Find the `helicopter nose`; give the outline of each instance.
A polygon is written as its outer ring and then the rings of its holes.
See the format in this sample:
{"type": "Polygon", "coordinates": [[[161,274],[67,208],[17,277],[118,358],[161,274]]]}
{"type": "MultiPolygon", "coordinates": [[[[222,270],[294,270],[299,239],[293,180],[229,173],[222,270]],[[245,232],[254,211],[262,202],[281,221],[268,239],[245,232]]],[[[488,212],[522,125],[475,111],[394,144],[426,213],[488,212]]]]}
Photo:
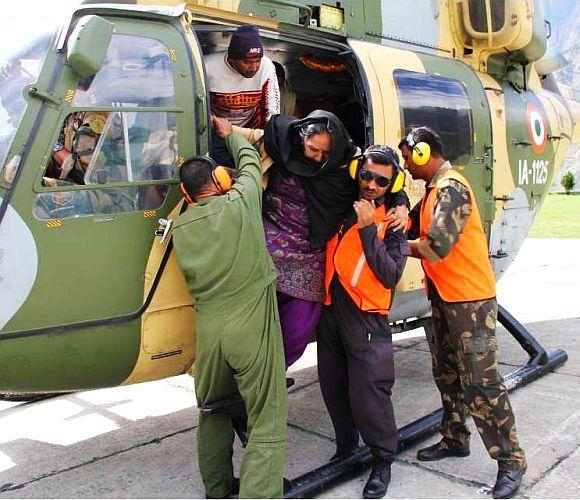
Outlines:
{"type": "Polygon", "coordinates": [[[38,250],[34,237],[25,222],[15,210],[8,206],[0,231],[0,240],[4,242],[0,257],[0,273],[2,284],[0,288],[0,329],[4,327],[25,302],[35,282],[38,270],[38,250]]]}

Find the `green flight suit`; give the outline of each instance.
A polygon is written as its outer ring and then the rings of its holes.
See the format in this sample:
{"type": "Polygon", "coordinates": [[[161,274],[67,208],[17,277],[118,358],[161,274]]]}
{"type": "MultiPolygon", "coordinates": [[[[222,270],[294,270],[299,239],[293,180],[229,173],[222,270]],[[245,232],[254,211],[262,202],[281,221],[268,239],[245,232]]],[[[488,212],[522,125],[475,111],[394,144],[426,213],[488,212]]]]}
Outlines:
{"type": "MultiPolygon", "coordinates": [[[[283,475],[285,462],[286,400],[284,357],[275,290],[276,271],[266,248],[261,216],[262,184],[261,162],[255,149],[240,135],[231,133],[226,142],[238,168],[237,181],[226,195],[203,198],[176,219],[173,235],[176,255],[190,292],[196,300],[197,322],[197,353],[195,383],[198,406],[229,397],[239,392],[244,400],[248,416],[249,441],[243,456],[240,474],[240,498],[281,498],[283,494],[283,475]]],[[[207,496],[224,497],[230,493],[232,482],[232,447],[234,434],[230,418],[225,415],[199,416],[198,449],[199,465],[207,496]]]]}

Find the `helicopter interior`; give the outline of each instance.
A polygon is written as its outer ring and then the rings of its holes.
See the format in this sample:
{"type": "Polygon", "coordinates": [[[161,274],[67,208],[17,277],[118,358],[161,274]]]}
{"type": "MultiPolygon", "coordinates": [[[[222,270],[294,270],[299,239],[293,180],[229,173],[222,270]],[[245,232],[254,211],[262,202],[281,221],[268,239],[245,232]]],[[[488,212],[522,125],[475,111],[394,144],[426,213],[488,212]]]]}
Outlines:
{"type": "MultiPolygon", "coordinates": [[[[342,121],[357,146],[363,147],[367,140],[365,132],[365,100],[363,96],[354,58],[335,46],[321,47],[320,42],[312,43],[305,41],[288,41],[281,39],[279,35],[272,35],[271,39],[266,33],[261,35],[265,50],[265,54],[276,63],[280,64],[284,70],[286,85],[296,94],[296,106],[292,114],[300,119],[316,109],[322,109],[332,112],[342,121]]],[[[233,29],[220,26],[202,25],[195,28],[204,55],[227,50],[233,29]]]]}

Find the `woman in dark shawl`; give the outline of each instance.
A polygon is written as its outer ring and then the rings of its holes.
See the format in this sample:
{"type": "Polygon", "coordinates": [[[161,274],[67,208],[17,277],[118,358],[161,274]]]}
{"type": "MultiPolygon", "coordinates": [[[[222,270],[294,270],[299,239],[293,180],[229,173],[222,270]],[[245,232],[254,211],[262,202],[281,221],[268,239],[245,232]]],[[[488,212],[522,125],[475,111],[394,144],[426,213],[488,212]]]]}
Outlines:
{"type": "Polygon", "coordinates": [[[324,111],[315,111],[302,120],[283,115],[275,115],[267,124],[264,135],[264,149],[273,161],[263,201],[263,220],[267,246],[278,272],[277,288],[279,309],[287,367],[294,363],[303,353],[320,317],[324,295],[325,244],[335,234],[358,194],[358,186],[348,174],[348,163],[356,153],[356,148],[345,128],[334,114],[324,111]]]}
{"type": "MultiPolygon", "coordinates": [[[[271,118],[264,131],[234,127],[234,131],[246,136],[261,151],[264,167],[268,169],[269,178],[263,199],[263,220],[267,247],[278,272],[277,289],[280,319],[287,367],[294,363],[303,353],[321,315],[324,298],[325,245],[338,230],[358,194],[358,184],[349,175],[348,164],[357,153],[357,149],[340,120],[331,112],[316,110],[303,119],[278,114],[271,118]]],[[[214,125],[219,136],[222,119],[214,118],[214,125]]]]}

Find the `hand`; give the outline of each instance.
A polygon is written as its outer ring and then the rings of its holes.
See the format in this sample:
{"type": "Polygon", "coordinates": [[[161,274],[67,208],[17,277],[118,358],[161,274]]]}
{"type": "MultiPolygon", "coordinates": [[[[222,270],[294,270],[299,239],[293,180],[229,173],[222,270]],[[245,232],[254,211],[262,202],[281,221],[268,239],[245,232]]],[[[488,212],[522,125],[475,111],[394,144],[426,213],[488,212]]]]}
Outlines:
{"type": "Polygon", "coordinates": [[[52,156],[56,162],[60,165],[61,165],[65,162],[67,158],[71,156],[71,152],[66,149],[67,148],[63,148],[53,153],[52,156]]]}
{"type": "Polygon", "coordinates": [[[419,259],[424,259],[431,263],[435,263],[440,260],[434,252],[430,248],[427,240],[416,240],[418,241],[409,242],[411,257],[419,259]]]}
{"type": "Polygon", "coordinates": [[[416,252],[419,254],[420,258],[427,260],[430,264],[435,264],[442,260],[432,249],[430,245],[429,238],[418,241],[416,244],[416,252]]]}
{"type": "Polygon", "coordinates": [[[212,124],[214,129],[216,133],[220,138],[224,139],[228,136],[233,132],[233,128],[231,123],[227,119],[218,117],[214,115],[211,115],[212,124]]]}
{"type": "Polygon", "coordinates": [[[406,205],[399,205],[389,210],[386,215],[386,219],[391,221],[389,228],[396,232],[396,231],[405,230],[408,222],[408,215],[409,211],[406,205]]]}
{"type": "Polygon", "coordinates": [[[353,206],[357,216],[358,227],[363,228],[368,226],[374,223],[375,204],[374,201],[370,201],[363,199],[361,199],[354,202],[353,206]]]}
{"type": "Polygon", "coordinates": [[[421,255],[419,252],[417,247],[418,243],[417,241],[412,241],[414,242],[409,242],[410,254],[410,256],[414,258],[421,259],[422,256],[421,255]]]}

